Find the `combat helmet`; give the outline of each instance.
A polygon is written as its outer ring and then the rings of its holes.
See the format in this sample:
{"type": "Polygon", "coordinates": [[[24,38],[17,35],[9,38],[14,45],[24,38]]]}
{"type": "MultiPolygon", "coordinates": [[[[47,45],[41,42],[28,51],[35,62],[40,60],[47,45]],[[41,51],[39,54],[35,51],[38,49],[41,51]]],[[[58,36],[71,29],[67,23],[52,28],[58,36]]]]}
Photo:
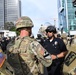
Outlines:
{"type": "Polygon", "coordinates": [[[41,25],[41,27],[39,29],[38,34],[42,36],[40,37],[47,37],[46,34],[45,30],[47,27],[48,26],[41,25]]]}
{"type": "Polygon", "coordinates": [[[16,30],[21,29],[19,28],[29,27],[33,27],[33,23],[31,19],[29,17],[25,16],[24,16],[20,18],[19,18],[16,23],[16,30]]]}
{"type": "Polygon", "coordinates": [[[56,28],[53,26],[51,25],[47,27],[45,31],[48,32],[50,32],[57,33],[56,28]]]}

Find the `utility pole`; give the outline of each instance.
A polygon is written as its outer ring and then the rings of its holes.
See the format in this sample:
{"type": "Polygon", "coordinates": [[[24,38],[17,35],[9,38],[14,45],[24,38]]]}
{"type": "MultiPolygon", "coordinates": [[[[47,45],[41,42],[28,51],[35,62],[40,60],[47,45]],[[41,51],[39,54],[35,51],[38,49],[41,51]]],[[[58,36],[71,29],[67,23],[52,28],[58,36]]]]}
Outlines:
{"type": "Polygon", "coordinates": [[[54,19],[54,25],[56,28],[56,19],[54,19]]]}

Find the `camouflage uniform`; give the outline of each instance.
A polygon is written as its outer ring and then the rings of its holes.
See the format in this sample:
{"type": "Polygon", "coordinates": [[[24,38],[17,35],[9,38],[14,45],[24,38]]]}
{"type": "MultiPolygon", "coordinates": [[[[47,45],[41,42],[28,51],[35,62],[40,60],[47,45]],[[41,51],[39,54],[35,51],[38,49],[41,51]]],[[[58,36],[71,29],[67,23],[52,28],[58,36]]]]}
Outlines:
{"type": "Polygon", "coordinates": [[[69,73],[68,71],[68,75],[76,75],[76,67],[74,67],[69,73]]]}
{"type": "MultiPolygon", "coordinates": [[[[16,75],[43,75],[44,74],[44,70],[43,66],[44,68],[43,64],[44,65],[47,67],[51,65],[52,61],[50,56],[46,50],[35,40],[29,37],[30,36],[26,36],[22,38],[20,38],[20,37],[16,40],[14,45],[10,47],[9,48],[8,60],[10,64],[11,64],[15,71],[16,75]]],[[[30,24],[33,22],[29,19],[31,18],[25,17],[23,17],[19,19],[16,24],[17,24],[16,28],[19,29],[17,28],[21,28],[21,26],[24,27],[33,27],[33,24],[30,24]]]]}
{"type": "Polygon", "coordinates": [[[73,40],[75,45],[76,43],[76,35],[74,35],[74,39],[73,40]]]}
{"type": "Polygon", "coordinates": [[[68,44],[67,37],[66,33],[62,33],[64,34],[61,34],[61,38],[62,38],[66,46],[68,44]]]}
{"type": "Polygon", "coordinates": [[[47,38],[47,36],[45,30],[47,27],[48,26],[43,26],[43,25],[39,28],[38,35],[39,33],[42,37],[43,38],[47,38]]]}
{"type": "Polygon", "coordinates": [[[72,45],[71,46],[67,45],[68,53],[65,58],[65,60],[63,68],[64,75],[76,75],[76,44],[72,43],[72,45]]]}
{"type": "Polygon", "coordinates": [[[0,51],[0,75],[15,75],[13,68],[12,68],[6,60],[6,56],[3,54],[1,50],[0,51]]]}

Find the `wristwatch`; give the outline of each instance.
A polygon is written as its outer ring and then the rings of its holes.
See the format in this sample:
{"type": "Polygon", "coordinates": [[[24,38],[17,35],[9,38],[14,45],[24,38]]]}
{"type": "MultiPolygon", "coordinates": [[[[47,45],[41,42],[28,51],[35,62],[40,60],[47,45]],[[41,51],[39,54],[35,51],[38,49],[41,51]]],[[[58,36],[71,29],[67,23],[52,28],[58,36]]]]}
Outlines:
{"type": "Polygon", "coordinates": [[[58,56],[56,54],[56,59],[58,59],[58,56]]]}

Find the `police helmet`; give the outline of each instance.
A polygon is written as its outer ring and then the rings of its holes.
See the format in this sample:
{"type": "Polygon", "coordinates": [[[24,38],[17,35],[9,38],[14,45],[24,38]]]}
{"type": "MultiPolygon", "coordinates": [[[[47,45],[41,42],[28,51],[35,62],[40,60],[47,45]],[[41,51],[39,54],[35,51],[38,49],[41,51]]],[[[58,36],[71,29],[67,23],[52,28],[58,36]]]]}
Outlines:
{"type": "Polygon", "coordinates": [[[41,34],[37,34],[37,37],[40,38],[43,36],[41,34]]]}
{"type": "Polygon", "coordinates": [[[19,18],[16,23],[16,29],[18,29],[26,27],[33,27],[33,23],[31,19],[29,17],[25,16],[24,16],[20,18],[19,18]]]}
{"type": "Polygon", "coordinates": [[[56,28],[53,26],[48,26],[45,31],[48,32],[50,32],[57,33],[56,28]]]}

